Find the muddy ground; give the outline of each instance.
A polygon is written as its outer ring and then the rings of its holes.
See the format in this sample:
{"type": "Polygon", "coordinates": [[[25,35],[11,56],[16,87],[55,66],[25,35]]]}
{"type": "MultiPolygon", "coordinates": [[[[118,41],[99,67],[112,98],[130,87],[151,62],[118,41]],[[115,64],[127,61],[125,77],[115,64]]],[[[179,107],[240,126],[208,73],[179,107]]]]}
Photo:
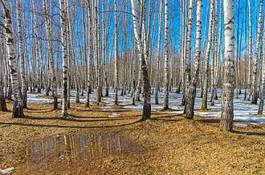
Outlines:
{"type": "MultiPolygon", "coordinates": [[[[186,120],[181,116],[175,115],[174,111],[168,112],[153,112],[151,121],[140,122],[140,112],[127,111],[118,106],[103,112],[100,107],[93,106],[89,109],[84,107],[84,104],[73,104],[67,119],[60,119],[60,111],[52,111],[52,105],[29,105],[29,109],[25,110],[26,118],[22,119],[11,119],[11,112],[4,113],[0,111],[0,169],[11,167],[16,167],[15,175],[32,174],[93,174],[97,175],[104,174],[130,174],[134,175],[173,174],[265,174],[265,125],[243,127],[235,127],[233,133],[224,133],[219,130],[219,120],[196,117],[194,121],[186,120]]],[[[11,103],[7,102],[10,110],[11,103]]]]}

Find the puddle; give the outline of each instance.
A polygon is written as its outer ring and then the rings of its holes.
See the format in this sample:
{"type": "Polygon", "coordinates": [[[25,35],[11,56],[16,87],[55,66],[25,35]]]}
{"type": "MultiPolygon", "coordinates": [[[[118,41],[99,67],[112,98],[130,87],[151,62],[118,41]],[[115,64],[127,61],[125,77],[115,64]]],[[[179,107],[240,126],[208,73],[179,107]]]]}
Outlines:
{"type": "Polygon", "coordinates": [[[26,156],[27,156],[25,164],[28,172],[42,172],[50,166],[57,165],[54,167],[67,167],[76,166],[73,162],[82,162],[86,164],[90,164],[94,160],[102,159],[111,155],[134,154],[140,154],[143,150],[141,146],[137,144],[125,137],[115,133],[96,133],[98,134],[85,135],[87,134],[64,135],[50,136],[40,140],[33,141],[28,147],[26,151],[26,156]]]}

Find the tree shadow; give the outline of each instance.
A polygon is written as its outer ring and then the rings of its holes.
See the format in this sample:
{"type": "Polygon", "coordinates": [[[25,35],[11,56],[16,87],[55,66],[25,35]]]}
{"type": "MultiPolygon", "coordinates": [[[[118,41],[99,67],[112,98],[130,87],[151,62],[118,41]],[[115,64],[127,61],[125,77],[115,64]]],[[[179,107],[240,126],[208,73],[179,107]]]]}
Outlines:
{"type": "Polygon", "coordinates": [[[27,112],[30,113],[43,113],[55,111],[57,110],[49,109],[31,109],[29,110],[28,108],[27,112]]]}
{"type": "Polygon", "coordinates": [[[26,126],[30,127],[51,128],[64,128],[77,129],[81,129],[98,128],[110,128],[121,127],[130,125],[142,122],[141,118],[140,120],[135,121],[123,124],[111,125],[103,125],[97,126],[99,125],[83,126],[76,126],[62,125],[50,124],[52,125],[44,124],[30,124],[26,123],[10,122],[0,122],[0,125],[17,126],[26,126]]]}
{"type": "Polygon", "coordinates": [[[257,136],[263,136],[264,137],[265,136],[265,132],[259,132],[247,131],[243,131],[233,130],[232,132],[236,134],[242,135],[257,136]]]}
{"type": "Polygon", "coordinates": [[[205,118],[201,119],[196,119],[197,122],[205,123],[212,124],[220,123],[220,119],[212,118],[205,118]]]}
{"type": "Polygon", "coordinates": [[[119,108],[114,109],[116,108],[89,108],[87,109],[77,109],[77,111],[86,112],[131,112],[133,111],[129,109],[119,108]]]}
{"type": "Polygon", "coordinates": [[[152,117],[151,120],[159,121],[168,122],[174,122],[181,121],[184,119],[182,118],[176,118],[174,117],[179,117],[183,116],[179,114],[167,115],[163,114],[165,115],[160,115],[157,117],[152,117]]]}
{"type": "Polygon", "coordinates": [[[102,116],[97,117],[87,116],[83,116],[71,114],[69,114],[70,117],[80,119],[120,119],[118,118],[123,119],[132,119],[140,117],[140,115],[136,115],[124,116],[120,115],[116,117],[102,116]]]}
{"type": "Polygon", "coordinates": [[[62,120],[66,121],[81,122],[97,122],[112,121],[129,120],[135,119],[139,117],[140,116],[128,117],[121,117],[123,116],[115,117],[85,117],[72,115],[68,115],[70,116],[65,118],[59,117],[38,117],[30,116],[26,116],[25,119],[30,120],[62,120]]]}

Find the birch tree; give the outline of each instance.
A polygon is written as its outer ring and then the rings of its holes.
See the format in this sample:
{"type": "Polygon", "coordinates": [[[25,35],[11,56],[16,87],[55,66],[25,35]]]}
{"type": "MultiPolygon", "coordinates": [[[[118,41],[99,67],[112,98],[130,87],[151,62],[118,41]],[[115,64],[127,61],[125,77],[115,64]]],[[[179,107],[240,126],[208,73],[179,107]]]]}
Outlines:
{"type": "MultiPolygon", "coordinates": [[[[140,62],[141,66],[141,71],[143,80],[144,90],[144,100],[142,116],[142,120],[146,120],[150,118],[151,114],[151,96],[150,98],[151,88],[148,73],[146,62],[144,55],[143,45],[144,45],[139,32],[139,19],[137,7],[138,7],[138,1],[134,0],[131,0],[131,4],[133,20],[134,36],[136,44],[138,54],[138,58],[140,62]]],[[[146,4],[141,4],[144,5],[146,4]]]]}
{"type": "Polygon", "coordinates": [[[159,90],[160,74],[160,55],[161,39],[162,25],[162,21],[163,15],[162,17],[163,11],[163,0],[160,0],[159,7],[159,24],[158,39],[157,43],[158,47],[157,52],[156,69],[156,73],[155,88],[155,104],[158,104],[159,103],[158,96],[159,90]]]}
{"type": "Polygon", "coordinates": [[[233,0],[224,0],[224,28],[225,26],[224,35],[225,41],[224,62],[224,80],[223,84],[222,103],[221,119],[220,126],[221,130],[226,131],[231,131],[233,127],[233,116],[234,118],[233,107],[234,89],[235,77],[234,56],[234,16],[233,11],[234,5],[233,0]]]}
{"type": "Polygon", "coordinates": [[[185,117],[189,119],[193,119],[194,111],[194,107],[196,92],[196,83],[198,79],[199,73],[199,68],[201,56],[201,49],[202,27],[202,9],[203,5],[202,4],[202,0],[197,0],[196,17],[196,36],[195,55],[195,59],[194,68],[192,74],[192,78],[187,90],[186,100],[185,107],[186,111],[185,112],[185,117]]]}
{"type": "Polygon", "coordinates": [[[63,67],[63,91],[62,108],[62,117],[67,117],[67,107],[68,109],[67,102],[67,96],[68,96],[67,92],[67,88],[68,70],[68,64],[67,45],[67,28],[68,24],[67,15],[66,0],[60,0],[60,5],[61,27],[61,37],[62,49],[63,67]]]}
{"type": "Polygon", "coordinates": [[[258,96],[257,86],[258,84],[258,74],[257,76],[258,70],[258,64],[260,63],[261,57],[262,41],[262,37],[263,19],[263,0],[260,0],[260,7],[258,23],[257,41],[256,47],[256,51],[255,56],[253,60],[253,70],[252,87],[252,99],[251,103],[253,104],[257,104],[258,96]]]}
{"type": "Polygon", "coordinates": [[[168,22],[168,0],[164,0],[165,14],[165,36],[164,34],[165,38],[164,45],[165,50],[164,59],[164,91],[164,102],[163,109],[166,110],[170,107],[168,107],[169,99],[169,63],[168,59],[169,55],[168,40],[168,30],[169,26],[168,22]]]}
{"type": "Polygon", "coordinates": [[[115,77],[114,79],[115,83],[114,87],[115,85],[115,97],[114,104],[117,105],[118,105],[118,50],[119,46],[118,44],[119,38],[118,21],[117,3],[117,0],[114,0],[114,4],[115,18],[115,77]]]}
{"type": "Polygon", "coordinates": [[[25,73],[25,53],[24,36],[23,27],[22,25],[24,24],[23,19],[23,13],[22,2],[23,1],[19,0],[17,2],[17,15],[18,33],[19,40],[18,45],[18,57],[20,61],[20,71],[21,79],[22,91],[22,95],[23,107],[26,108],[27,108],[27,85],[25,73]]]}
{"type": "Polygon", "coordinates": [[[203,88],[203,94],[201,108],[203,110],[207,110],[207,103],[208,85],[208,81],[209,63],[210,53],[212,46],[213,35],[214,15],[214,10],[215,0],[211,0],[210,3],[210,18],[208,35],[208,39],[206,51],[204,65],[203,88]]]}
{"type": "MultiPolygon", "coordinates": [[[[189,86],[191,78],[191,40],[192,30],[193,12],[193,0],[190,0],[189,3],[188,13],[187,28],[186,38],[185,55],[185,88],[184,98],[185,100],[184,105],[186,102],[186,96],[187,90],[189,86]]],[[[184,111],[185,113],[185,110],[184,111]]]]}
{"type": "Polygon", "coordinates": [[[87,94],[86,103],[86,107],[89,107],[90,105],[90,99],[91,83],[91,68],[93,52],[93,36],[92,38],[93,26],[92,9],[92,5],[91,1],[88,1],[88,20],[89,24],[88,31],[89,47],[88,54],[87,62],[88,60],[87,68],[88,72],[87,73],[87,94]]]}
{"type": "Polygon", "coordinates": [[[251,96],[252,82],[252,64],[253,50],[253,46],[252,29],[252,11],[251,0],[248,0],[248,14],[249,16],[248,21],[249,39],[248,43],[249,41],[248,52],[248,81],[249,95],[248,99],[249,101],[251,96]]]}
{"type": "Polygon", "coordinates": [[[11,17],[9,1],[7,0],[1,0],[0,2],[2,3],[4,11],[5,21],[5,40],[7,48],[7,50],[8,64],[11,77],[12,90],[14,95],[14,100],[12,116],[14,118],[20,118],[24,117],[23,108],[23,104],[21,94],[21,90],[18,79],[17,66],[17,60],[15,43],[13,29],[12,17],[11,17]]]}
{"type": "Polygon", "coordinates": [[[264,55],[265,51],[264,45],[265,43],[265,35],[263,35],[263,51],[260,51],[263,53],[261,57],[263,56],[264,57],[260,59],[263,59],[261,60],[262,64],[261,77],[262,75],[261,80],[260,95],[260,100],[258,112],[258,115],[262,115],[264,110],[264,106],[265,90],[265,53],[264,55]]]}
{"type": "Polygon", "coordinates": [[[43,11],[45,18],[46,30],[47,34],[48,46],[49,66],[49,78],[51,78],[50,82],[52,87],[52,95],[54,99],[54,107],[53,107],[55,110],[58,109],[58,105],[57,88],[57,83],[55,71],[54,64],[53,54],[52,39],[52,24],[51,19],[50,19],[48,10],[47,5],[47,0],[43,0],[43,11]]]}
{"type": "MultiPolygon", "coordinates": [[[[4,61],[4,57],[5,55],[3,53],[3,43],[0,43],[0,111],[6,112],[7,111],[7,107],[5,98],[4,89],[3,90],[4,84],[4,65],[5,67],[4,61]]],[[[3,38],[1,38],[1,42],[3,42],[3,38]]],[[[2,31],[2,28],[1,29],[2,31]]]]}

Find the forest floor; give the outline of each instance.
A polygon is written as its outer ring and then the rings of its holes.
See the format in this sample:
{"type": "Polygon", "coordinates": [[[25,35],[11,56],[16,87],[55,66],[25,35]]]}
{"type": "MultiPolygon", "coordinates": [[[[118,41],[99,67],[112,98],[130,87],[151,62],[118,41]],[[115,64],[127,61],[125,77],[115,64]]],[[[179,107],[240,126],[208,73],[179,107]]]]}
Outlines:
{"type": "MultiPolygon", "coordinates": [[[[140,121],[140,112],[132,111],[118,107],[104,111],[98,107],[85,108],[83,104],[71,104],[70,114],[67,119],[60,118],[60,111],[54,111],[51,104],[30,104],[25,112],[26,118],[20,119],[11,119],[11,112],[0,112],[0,169],[11,167],[16,167],[15,175],[28,174],[83,174],[130,174],[134,175],[171,174],[247,174],[265,174],[265,124],[249,125],[245,127],[235,127],[233,133],[224,133],[219,130],[219,119],[195,117],[193,121],[184,119],[181,115],[177,114],[173,111],[169,112],[152,112],[152,119],[144,122],[140,121]]],[[[12,104],[8,101],[8,107],[10,110],[12,104]]]]}

